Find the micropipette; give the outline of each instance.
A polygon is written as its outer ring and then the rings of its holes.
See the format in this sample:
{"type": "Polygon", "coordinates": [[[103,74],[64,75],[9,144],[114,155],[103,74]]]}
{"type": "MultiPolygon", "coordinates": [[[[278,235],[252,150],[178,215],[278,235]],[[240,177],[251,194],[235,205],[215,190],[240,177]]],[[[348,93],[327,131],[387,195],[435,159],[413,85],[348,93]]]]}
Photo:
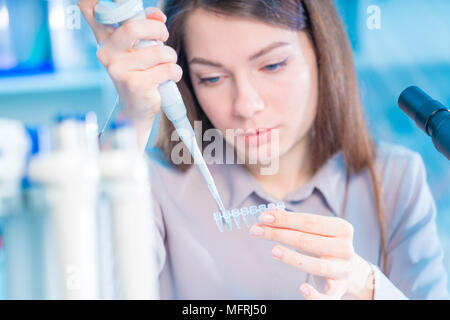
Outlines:
{"type": "MultiPolygon", "coordinates": [[[[168,118],[173,124],[179,136],[189,150],[202,176],[221,211],[224,213],[225,209],[213,179],[197,144],[194,131],[187,117],[186,109],[180,93],[177,86],[174,81],[168,81],[160,85],[159,89],[162,100],[162,109],[168,118]]],[[[101,1],[95,7],[96,18],[99,23],[110,25],[117,24],[121,25],[129,21],[146,19],[145,13],[142,0],[114,0],[114,3],[101,1]]],[[[134,47],[137,49],[149,46],[162,45],[162,41],[146,40],[142,40],[134,47]]]]}

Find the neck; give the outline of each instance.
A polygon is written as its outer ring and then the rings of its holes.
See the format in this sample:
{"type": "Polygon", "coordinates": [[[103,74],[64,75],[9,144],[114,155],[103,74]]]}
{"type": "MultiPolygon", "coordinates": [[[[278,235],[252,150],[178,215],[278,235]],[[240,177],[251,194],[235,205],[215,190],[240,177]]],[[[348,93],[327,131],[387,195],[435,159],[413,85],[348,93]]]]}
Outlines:
{"type": "Polygon", "coordinates": [[[272,175],[261,175],[261,165],[246,165],[247,170],[249,171],[268,193],[279,199],[284,199],[287,194],[305,184],[313,175],[312,170],[310,151],[310,139],[305,137],[287,152],[279,157],[279,167],[276,173],[272,175]]]}

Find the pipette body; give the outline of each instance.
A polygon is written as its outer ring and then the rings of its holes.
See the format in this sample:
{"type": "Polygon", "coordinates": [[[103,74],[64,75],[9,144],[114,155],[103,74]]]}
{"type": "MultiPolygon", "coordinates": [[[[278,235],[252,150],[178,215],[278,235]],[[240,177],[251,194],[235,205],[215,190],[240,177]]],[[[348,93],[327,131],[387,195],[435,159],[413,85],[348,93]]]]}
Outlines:
{"type": "MultiPolygon", "coordinates": [[[[160,85],[159,89],[162,101],[162,109],[166,116],[173,124],[180,138],[188,148],[202,176],[221,211],[226,211],[213,179],[197,144],[194,131],[187,117],[186,109],[180,92],[174,81],[168,81],[160,85]]],[[[105,2],[99,2],[95,8],[96,18],[99,23],[112,25],[117,24],[121,25],[130,21],[146,19],[145,13],[142,0],[114,0],[115,3],[105,2]]],[[[146,40],[142,40],[134,47],[137,49],[149,46],[162,45],[162,41],[146,40]]]]}

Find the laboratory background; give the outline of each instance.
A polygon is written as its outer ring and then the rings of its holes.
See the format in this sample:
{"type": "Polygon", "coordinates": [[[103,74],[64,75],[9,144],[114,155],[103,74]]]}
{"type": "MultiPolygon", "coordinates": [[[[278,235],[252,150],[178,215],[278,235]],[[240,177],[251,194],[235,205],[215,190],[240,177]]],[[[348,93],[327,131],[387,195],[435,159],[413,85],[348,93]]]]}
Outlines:
{"type": "MultiPolygon", "coordinates": [[[[402,145],[420,153],[426,166],[428,182],[437,205],[437,226],[441,242],[445,252],[445,267],[450,274],[450,162],[435,149],[430,138],[419,129],[398,107],[397,100],[402,91],[411,85],[418,86],[446,106],[450,106],[450,0],[334,0],[351,41],[367,122],[376,139],[402,145]]],[[[100,127],[104,124],[117,96],[112,83],[96,58],[96,42],[77,6],[77,0],[0,0],[0,118],[16,119],[28,125],[51,124],[57,114],[68,112],[84,113],[93,110],[97,115],[100,127]]],[[[5,257],[2,242],[0,238],[0,299],[5,299],[5,257]]],[[[146,6],[155,5],[156,1],[144,1],[146,6]]],[[[157,126],[151,134],[151,140],[155,139],[157,126]]],[[[2,233],[2,220],[0,216],[0,237],[2,233]]]]}

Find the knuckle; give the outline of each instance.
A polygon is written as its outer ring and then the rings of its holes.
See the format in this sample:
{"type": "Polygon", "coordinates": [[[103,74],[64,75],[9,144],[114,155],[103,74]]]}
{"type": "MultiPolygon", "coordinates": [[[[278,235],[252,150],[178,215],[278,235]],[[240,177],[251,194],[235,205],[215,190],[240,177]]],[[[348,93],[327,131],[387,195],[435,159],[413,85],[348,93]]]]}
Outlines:
{"type": "Polygon", "coordinates": [[[275,212],[275,218],[278,223],[279,224],[285,226],[288,220],[288,213],[284,212],[286,211],[281,211],[277,210],[275,212]]]}
{"type": "Polygon", "coordinates": [[[108,66],[107,55],[104,48],[102,48],[98,50],[96,54],[97,56],[97,58],[100,62],[102,64],[105,66],[108,66]]]}
{"type": "Polygon", "coordinates": [[[320,276],[328,276],[331,270],[331,268],[328,262],[326,261],[320,261],[318,267],[320,276]]]}
{"type": "Polygon", "coordinates": [[[174,81],[179,82],[177,81],[181,80],[183,73],[182,68],[177,64],[173,63],[169,63],[169,71],[174,81]]]}
{"type": "Polygon", "coordinates": [[[155,20],[144,20],[148,27],[147,30],[151,30],[151,35],[149,32],[148,35],[149,36],[155,40],[162,40],[164,43],[169,38],[169,34],[168,30],[166,26],[163,22],[155,20]]]}
{"type": "Polygon", "coordinates": [[[126,36],[134,38],[137,38],[139,28],[138,30],[138,27],[136,21],[131,21],[127,23],[126,23],[122,26],[122,30],[126,36]]]}
{"type": "Polygon", "coordinates": [[[309,243],[308,240],[299,233],[298,235],[297,233],[295,240],[295,244],[296,248],[300,249],[307,248],[309,247],[309,243]]]}
{"type": "Polygon", "coordinates": [[[156,90],[153,88],[152,88],[148,90],[144,90],[143,96],[145,100],[149,102],[150,105],[154,106],[158,106],[161,104],[162,100],[161,96],[158,90],[156,90]]]}
{"type": "Polygon", "coordinates": [[[346,228],[345,226],[345,232],[348,238],[349,236],[349,238],[353,237],[354,232],[354,228],[353,225],[348,222],[345,223],[346,228]]]}
{"type": "MultiPolygon", "coordinates": [[[[148,48],[149,52],[149,57],[151,53],[151,59],[153,64],[156,65],[162,62],[163,60],[164,54],[163,50],[161,46],[152,46],[148,48]]],[[[145,54],[142,50],[142,54],[145,55],[145,54]]]]}
{"type": "Polygon", "coordinates": [[[303,219],[303,222],[305,229],[309,230],[314,228],[316,219],[309,215],[305,215],[303,219]]]}
{"type": "Polygon", "coordinates": [[[345,241],[343,245],[342,253],[342,257],[345,259],[350,259],[352,258],[354,254],[354,250],[353,246],[351,242],[345,241]]]}
{"type": "Polygon", "coordinates": [[[346,220],[341,218],[337,218],[341,225],[341,227],[342,233],[344,237],[353,237],[354,229],[353,225],[346,220]]]}
{"type": "Polygon", "coordinates": [[[87,12],[88,7],[85,0],[82,0],[77,3],[79,4],[77,4],[81,12],[84,14],[87,12]]]}
{"type": "Polygon", "coordinates": [[[270,240],[274,240],[278,239],[278,231],[276,229],[270,228],[264,228],[264,232],[265,238],[270,240]]]}
{"type": "Polygon", "coordinates": [[[169,37],[169,32],[165,24],[161,22],[159,22],[160,26],[160,32],[161,40],[163,40],[163,42],[167,41],[169,37]]]}
{"type": "Polygon", "coordinates": [[[115,63],[111,63],[107,68],[107,70],[111,77],[116,80],[121,80],[122,76],[122,74],[121,69],[119,65],[115,63]]]}
{"type": "Polygon", "coordinates": [[[294,263],[297,267],[301,267],[304,263],[303,259],[301,257],[297,257],[294,259],[294,263]]]}
{"type": "Polygon", "coordinates": [[[346,277],[350,276],[352,274],[353,268],[352,264],[348,262],[346,262],[345,264],[344,262],[343,271],[343,276],[346,277]]]}
{"type": "Polygon", "coordinates": [[[178,56],[176,51],[171,47],[169,46],[165,46],[165,47],[167,51],[168,55],[173,62],[176,62],[178,60],[178,56]]]}
{"type": "Polygon", "coordinates": [[[133,93],[134,93],[138,92],[140,87],[140,83],[139,78],[138,80],[136,76],[131,76],[126,79],[126,85],[129,91],[133,93]]]}
{"type": "Polygon", "coordinates": [[[152,49],[154,49],[155,58],[159,61],[167,62],[171,62],[175,63],[176,61],[176,54],[174,50],[167,46],[156,46],[152,49]]]}

